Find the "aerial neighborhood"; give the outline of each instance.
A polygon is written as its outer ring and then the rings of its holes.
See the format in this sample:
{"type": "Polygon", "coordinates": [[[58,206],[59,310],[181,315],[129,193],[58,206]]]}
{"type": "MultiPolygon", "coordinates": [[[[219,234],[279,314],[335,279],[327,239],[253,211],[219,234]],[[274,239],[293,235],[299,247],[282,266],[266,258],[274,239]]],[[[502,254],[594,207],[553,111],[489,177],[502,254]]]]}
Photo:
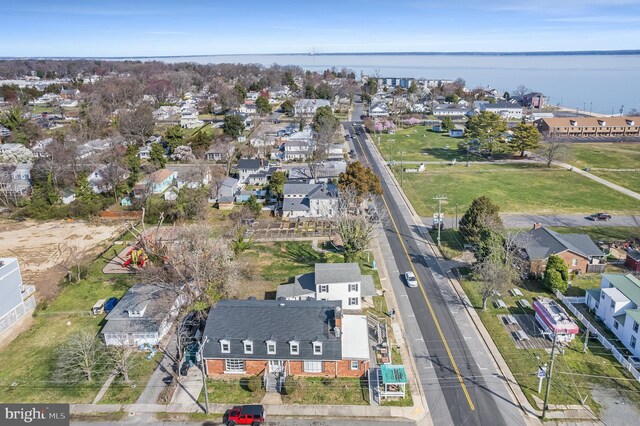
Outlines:
{"type": "Polygon", "coordinates": [[[550,104],[551,95],[525,88],[468,87],[464,79],[453,76],[378,76],[345,68],[310,71],[297,66],[169,63],[155,60],[0,60],[0,379],[0,402],[69,403],[76,418],[100,420],[110,406],[114,422],[140,415],[136,407],[164,407],[148,414],[156,421],[216,420],[226,407],[225,424],[264,424],[265,414],[330,417],[339,405],[366,418],[392,416],[421,423],[446,411],[454,425],[468,411],[476,414],[477,394],[485,392],[512,402],[509,413],[517,419],[594,422],[604,409],[598,391],[618,389],[625,403],[637,408],[640,389],[640,229],[638,225],[640,117],[633,111],[612,116],[550,104]]]}

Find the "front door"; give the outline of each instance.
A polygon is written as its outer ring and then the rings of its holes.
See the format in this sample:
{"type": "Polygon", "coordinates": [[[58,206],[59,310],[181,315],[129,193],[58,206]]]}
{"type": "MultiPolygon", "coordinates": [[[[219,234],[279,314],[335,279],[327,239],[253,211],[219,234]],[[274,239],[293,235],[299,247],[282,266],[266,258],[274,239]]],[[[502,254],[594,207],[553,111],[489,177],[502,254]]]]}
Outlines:
{"type": "Polygon", "coordinates": [[[284,361],[282,360],[269,360],[269,372],[272,373],[277,373],[284,372],[284,361]]]}

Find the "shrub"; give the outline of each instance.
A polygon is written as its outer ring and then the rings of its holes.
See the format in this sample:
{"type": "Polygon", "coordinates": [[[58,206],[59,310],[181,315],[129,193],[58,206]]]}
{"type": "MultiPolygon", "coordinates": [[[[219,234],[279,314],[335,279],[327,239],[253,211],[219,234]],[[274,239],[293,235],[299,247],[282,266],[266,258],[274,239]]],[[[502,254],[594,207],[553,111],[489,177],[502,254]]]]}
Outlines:
{"type": "Polygon", "coordinates": [[[297,379],[293,376],[290,375],[285,378],[284,385],[282,391],[284,395],[291,395],[295,394],[299,387],[299,383],[297,379]]]}
{"type": "Polygon", "coordinates": [[[247,383],[247,389],[251,392],[253,393],[261,389],[262,385],[262,381],[260,377],[256,375],[251,377],[250,377],[247,383]]]}

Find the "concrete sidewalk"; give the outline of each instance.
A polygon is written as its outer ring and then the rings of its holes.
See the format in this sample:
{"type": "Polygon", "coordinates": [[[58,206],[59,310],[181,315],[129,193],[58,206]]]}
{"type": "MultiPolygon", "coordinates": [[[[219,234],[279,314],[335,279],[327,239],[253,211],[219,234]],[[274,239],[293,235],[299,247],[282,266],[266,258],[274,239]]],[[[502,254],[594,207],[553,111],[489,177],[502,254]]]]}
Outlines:
{"type": "MultiPolygon", "coordinates": [[[[293,416],[308,417],[347,418],[404,418],[419,421],[423,426],[422,417],[416,418],[414,407],[388,407],[325,405],[265,405],[265,410],[269,416],[278,416],[289,417],[293,416]]],[[[71,404],[70,409],[72,414],[95,413],[105,413],[122,411],[128,413],[202,413],[201,406],[195,403],[188,404],[128,404],[124,405],[116,404],[71,404]]],[[[232,404],[209,404],[209,413],[224,413],[232,404]]]]}

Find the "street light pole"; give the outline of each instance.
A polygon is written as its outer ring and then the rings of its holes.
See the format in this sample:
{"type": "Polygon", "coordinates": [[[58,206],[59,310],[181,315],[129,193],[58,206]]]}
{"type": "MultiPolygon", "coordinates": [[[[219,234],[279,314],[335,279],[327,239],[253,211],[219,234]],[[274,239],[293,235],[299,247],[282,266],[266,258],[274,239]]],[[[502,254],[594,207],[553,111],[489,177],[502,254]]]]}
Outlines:
{"type": "Polygon", "coordinates": [[[442,217],[441,208],[441,204],[443,200],[447,200],[447,196],[439,195],[435,197],[434,196],[434,200],[437,200],[438,204],[437,225],[438,230],[437,235],[437,243],[438,247],[440,247],[441,237],[442,217]]]}
{"type": "Polygon", "coordinates": [[[554,361],[555,350],[557,341],[557,330],[554,334],[551,355],[549,370],[547,374],[547,379],[545,395],[543,406],[542,416],[542,420],[546,419],[545,418],[546,412],[548,409],[548,399],[550,390],[554,361]]]}
{"type": "Polygon", "coordinates": [[[208,403],[209,405],[208,397],[208,393],[206,381],[205,370],[205,366],[203,354],[203,350],[205,345],[209,340],[207,336],[205,336],[200,346],[199,352],[201,364],[201,368],[202,378],[204,393],[204,410],[205,414],[208,414],[208,403]]]}
{"type": "Polygon", "coordinates": [[[404,172],[403,161],[403,157],[404,151],[401,151],[401,188],[403,188],[403,178],[404,172]]]}

